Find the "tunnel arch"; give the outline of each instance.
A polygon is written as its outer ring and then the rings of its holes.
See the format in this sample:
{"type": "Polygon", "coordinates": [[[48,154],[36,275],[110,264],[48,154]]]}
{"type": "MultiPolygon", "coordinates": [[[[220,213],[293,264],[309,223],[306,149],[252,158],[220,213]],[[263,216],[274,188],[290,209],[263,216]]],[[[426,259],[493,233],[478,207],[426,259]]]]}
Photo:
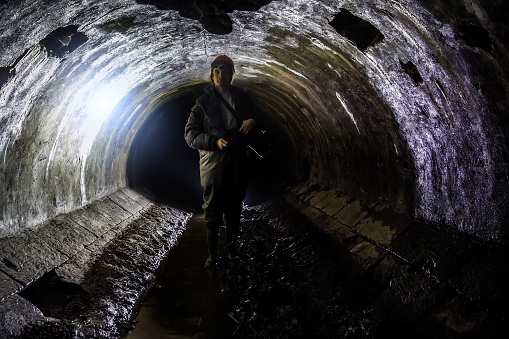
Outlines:
{"type": "MultiPolygon", "coordinates": [[[[155,201],[167,203],[185,209],[200,210],[202,190],[199,181],[198,154],[187,145],[183,137],[184,126],[197,97],[202,94],[205,87],[210,86],[210,82],[200,82],[183,85],[168,92],[162,93],[151,100],[145,120],[137,132],[130,147],[127,163],[127,185],[146,195],[155,201]]],[[[279,186],[283,185],[283,178],[293,178],[288,182],[302,179],[298,171],[291,171],[291,153],[285,151],[282,142],[286,141],[286,137],[281,137],[282,131],[276,129],[272,122],[265,123],[259,122],[269,130],[271,147],[271,152],[261,160],[253,151],[249,153],[250,165],[250,185],[245,203],[251,205],[262,202],[272,196],[279,186]]],[[[267,118],[266,109],[258,106],[257,110],[262,117],[267,118]]]]}
{"type": "Polygon", "coordinates": [[[250,91],[264,111],[274,113],[273,120],[295,151],[290,167],[298,178],[304,171],[306,159],[309,163],[310,180],[374,200],[380,200],[422,219],[443,223],[483,238],[502,240],[507,226],[507,92],[506,49],[494,30],[501,24],[489,22],[487,9],[476,3],[474,9],[456,5],[449,16],[443,6],[428,7],[419,1],[392,2],[379,0],[368,3],[352,1],[273,1],[255,11],[234,11],[229,14],[233,25],[231,34],[219,35],[206,31],[198,21],[180,16],[178,12],[126,1],[94,2],[69,8],[56,1],[47,2],[43,10],[36,10],[37,3],[7,1],[2,7],[2,42],[7,48],[0,58],[0,67],[8,72],[1,89],[1,116],[2,186],[0,198],[2,209],[2,234],[10,234],[38,224],[56,215],[73,210],[126,185],[127,158],[132,141],[150,112],[147,108],[153,98],[173,88],[206,80],[210,60],[214,55],[225,53],[234,56],[238,72],[236,81],[250,91]],[[370,23],[383,34],[384,39],[362,51],[335,30],[329,23],[343,9],[370,23]],[[48,55],[39,43],[58,28],[75,25],[89,40],[61,57],[48,55]],[[465,43],[456,33],[456,15],[469,20],[488,31],[492,40],[492,52],[465,43]],[[402,65],[414,65],[423,81],[415,82],[402,65]],[[104,114],[92,104],[101,102],[104,92],[110,101],[104,114]]]}

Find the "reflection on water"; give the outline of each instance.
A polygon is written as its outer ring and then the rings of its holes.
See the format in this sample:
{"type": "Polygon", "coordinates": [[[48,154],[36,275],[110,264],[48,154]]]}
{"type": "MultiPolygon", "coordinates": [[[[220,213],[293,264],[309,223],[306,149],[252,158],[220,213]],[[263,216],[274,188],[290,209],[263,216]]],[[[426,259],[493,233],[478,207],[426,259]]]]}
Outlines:
{"type": "MultiPolygon", "coordinates": [[[[138,316],[135,330],[129,335],[128,339],[151,338],[325,338],[344,337],[345,332],[363,339],[378,323],[374,319],[379,318],[373,306],[381,292],[378,284],[370,279],[362,279],[352,261],[350,252],[338,246],[336,242],[312,228],[302,216],[282,200],[272,200],[256,207],[246,207],[243,213],[237,256],[234,260],[221,260],[217,269],[209,270],[202,267],[206,254],[206,241],[203,218],[193,218],[178,245],[171,250],[158,274],[155,287],[149,293],[138,316]]],[[[220,257],[224,249],[224,244],[219,243],[220,257]]]]}
{"type": "Polygon", "coordinates": [[[136,320],[136,328],[126,337],[130,339],[153,338],[228,338],[234,329],[234,321],[227,315],[229,303],[227,294],[220,293],[222,288],[217,271],[203,268],[203,264],[207,256],[205,229],[203,215],[193,216],[189,222],[186,230],[176,246],[171,250],[159,269],[154,287],[150,291],[143,303],[136,320]]]}

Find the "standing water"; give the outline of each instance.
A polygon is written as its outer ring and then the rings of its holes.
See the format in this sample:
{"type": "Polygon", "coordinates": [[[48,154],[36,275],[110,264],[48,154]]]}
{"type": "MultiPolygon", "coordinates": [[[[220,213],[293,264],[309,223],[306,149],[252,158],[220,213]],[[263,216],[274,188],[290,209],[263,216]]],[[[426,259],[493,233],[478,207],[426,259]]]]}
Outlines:
{"type": "MultiPolygon", "coordinates": [[[[357,263],[349,250],[316,228],[294,208],[281,199],[275,199],[254,207],[246,207],[243,212],[237,256],[232,260],[222,260],[218,269],[208,270],[202,267],[206,254],[206,244],[203,220],[198,217],[193,218],[178,245],[171,250],[158,274],[155,287],[151,289],[136,320],[135,329],[129,334],[128,339],[151,338],[362,338],[479,338],[481,333],[496,333],[493,338],[498,337],[501,326],[492,331],[487,323],[477,328],[471,326],[465,331],[457,331],[435,316],[436,307],[447,307],[459,298],[453,289],[440,290],[434,306],[425,305],[425,312],[416,311],[416,307],[423,304],[420,286],[415,293],[416,298],[402,301],[395,287],[383,279],[375,278],[384,272],[364,268],[357,263]]],[[[449,312],[459,319],[462,313],[451,307],[449,312]]],[[[404,272],[395,282],[407,279],[410,275],[404,272]]],[[[400,290],[407,291],[405,284],[400,290]]]]}
{"type": "Polygon", "coordinates": [[[228,301],[221,293],[221,285],[217,269],[207,269],[203,267],[207,254],[207,245],[205,227],[205,221],[202,215],[195,215],[189,220],[187,228],[175,247],[171,249],[168,255],[159,268],[154,286],[147,295],[135,320],[136,326],[134,330],[128,334],[127,339],[168,338],[226,338],[231,336],[233,320],[227,315],[228,301]]]}
{"type": "MultiPolygon", "coordinates": [[[[281,338],[294,337],[323,338],[345,332],[345,325],[351,333],[365,334],[366,324],[361,324],[352,319],[359,315],[354,309],[360,306],[362,317],[369,316],[362,307],[377,293],[376,285],[364,283],[353,277],[349,258],[335,243],[310,227],[306,220],[284,202],[272,201],[254,208],[246,207],[243,213],[238,254],[233,260],[221,260],[218,269],[203,269],[207,251],[203,216],[196,216],[192,218],[177,245],[171,250],[159,269],[155,284],[144,300],[135,322],[135,329],[127,335],[127,339],[156,338],[281,338]],[[352,310],[345,312],[349,305],[354,305],[352,310]]],[[[219,256],[224,249],[224,235],[220,232],[219,256]]]]}

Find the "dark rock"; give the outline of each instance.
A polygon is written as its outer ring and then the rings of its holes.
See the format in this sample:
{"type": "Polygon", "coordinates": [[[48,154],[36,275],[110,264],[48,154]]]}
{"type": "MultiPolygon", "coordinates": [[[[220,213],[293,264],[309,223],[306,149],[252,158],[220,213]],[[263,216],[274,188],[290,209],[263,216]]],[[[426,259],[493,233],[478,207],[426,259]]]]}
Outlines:
{"type": "Polygon", "coordinates": [[[16,72],[15,68],[11,67],[0,67],[0,88],[12,77],[14,76],[16,72]]]}

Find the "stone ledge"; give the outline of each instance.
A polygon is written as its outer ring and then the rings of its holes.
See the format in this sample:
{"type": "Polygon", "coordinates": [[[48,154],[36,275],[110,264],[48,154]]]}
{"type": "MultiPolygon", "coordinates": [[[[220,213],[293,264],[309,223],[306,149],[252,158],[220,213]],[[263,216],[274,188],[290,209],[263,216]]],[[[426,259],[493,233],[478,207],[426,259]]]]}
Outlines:
{"type": "Polygon", "coordinates": [[[505,289],[509,274],[506,263],[509,258],[507,248],[499,244],[488,242],[444,226],[415,220],[382,204],[367,204],[353,198],[342,192],[322,188],[314,183],[304,183],[289,189],[284,198],[291,205],[298,210],[314,225],[332,237],[351,254],[359,269],[359,274],[367,275],[389,287],[386,292],[405,304],[411,302],[420,315],[430,309],[430,305],[439,304],[457,297],[470,302],[474,300],[490,304],[502,305],[509,301],[505,289]]]}
{"type": "Polygon", "coordinates": [[[129,189],[121,189],[107,197],[116,203],[116,204],[132,214],[134,214],[140,211],[147,206],[151,202],[140,196],[134,196],[134,194],[129,195],[125,192],[129,189]]]}
{"type": "MultiPolygon", "coordinates": [[[[21,289],[22,285],[18,282],[11,278],[11,277],[0,271],[0,295],[5,296],[3,295],[8,295],[12,293],[12,291],[15,291],[21,289]]],[[[2,301],[3,303],[3,298],[2,301]]]]}
{"type": "Polygon", "coordinates": [[[29,285],[47,272],[55,268],[62,275],[63,279],[79,283],[88,264],[93,261],[96,256],[104,246],[117,236],[134,220],[139,216],[141,212],[148,209],[153,204],[147,199],[128,188],[123,188],[114,193],[93,202],[89,205],[66,214],[60,215],[32,229],[28,229],[0,239],[0,300],[19,291],[29,285]]]}
{"type": "Polygon", "coordinates": [[[162,204],[148,203],[141,209],[99,237],[61,265],[53,268],[26,289],[23,285],[23,292],[7,295],[0,304],[0,337],[13,338],[64,337],[71,333],[78,333],[79,337],[93,338],[100,337],[116,338],[125,336],[126,326],[133,313],[138,297],[154,283],[156,270],[167,253],[177,242],[178,237],[184,230],[191,214],[162,204]],[[39,299],[41,295],[51,297],[39,299]]]}
{"type": "Polygon", "coordinates": [[[64,254],[68,257],[74,256],[86,246],[97,240],[97,236],[88,230],[75,223],[69,218],[66,216],[58,216],[48,222],[34,229],[33,233],[43,240],[52,248],[64,254]]]}
{"type": "MultiPolygon", "coordinates": [[[[0,239],[0,243],[2,263],[0,266],[0,271],[4,273],[25,287],[48,271],[66,261],[68,257],[57,249],[52,247],[50,244],[37,236],[33,230],[27,230],[14,235],[0,239]]],[[[2,287],[2,292],[8,295],[16,292],[16,290],[7,290],[2,287]]],[[[7,295],[1,295],[0,300],[4,298],[7,295]]]]}
{"type": "MultiPolygon", "coordinates": [[[[351,239],[354,235],[372,243],[377,247],[385,251],[387,247],[405,231],[413,223],[409,217],[397,212],[382,204],[366,204],[359,200],[354,199],[345,193],[332,189],[324,189],[313,183],[304,183],[289,189],[289,193],[285,197],[286,201],[298,209],[312,222],[324,231],[334,236],[338,240],[343,243],[345,238],[351,239]]],[[[358,245],[362,241],[356,241],[354,246],[358,245]]]]}

